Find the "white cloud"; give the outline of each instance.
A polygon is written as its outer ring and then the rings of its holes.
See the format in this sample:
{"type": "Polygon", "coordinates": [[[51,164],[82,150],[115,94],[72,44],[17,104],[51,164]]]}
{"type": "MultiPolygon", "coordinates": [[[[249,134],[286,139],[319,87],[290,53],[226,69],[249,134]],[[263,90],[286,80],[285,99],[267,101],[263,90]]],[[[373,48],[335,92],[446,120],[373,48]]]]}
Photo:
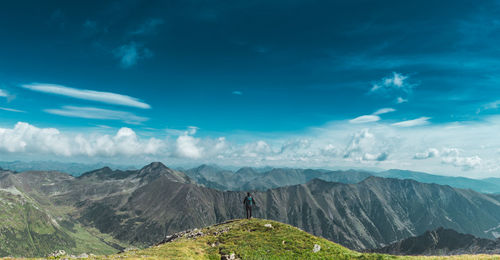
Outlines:
{"type": "Polygon", "coordinates": [[[387,152],[383,152],[378,154],[364,153],[363,156],[363,160],[370,161],[383,161],[387,160],[387,159],[389,155],[387,152]]]}
{"type": "Polygon", "coordinates": [[[240,91],[233,91],[232,94],[237,95],[242,95],[244,94],[240,91]]]}
{"type": "Polygon", "coordinates": [[[139,124],[148,120],[149,119],[145,117],[141,117],[129,112],[90,107],[63,106],[62,108],[58,109],[45,109],[44,111],[48,113],[62,116],[71,117],[83,118],[90,119],[115,120],[119,120],[129,124],[139,124]]]}
{"type": "Polygon", "coordinates": [[[133,130],[129,128],[122,128],[114,135],[78,134],[74,135],[61,133],[58,129],[52,128],[39,128],[24,122],[19,122],[12,128],[0,128],[0,150],[12,153],[37,154],[52,154],[56,156],[102,156],[106,157],[119,156],[141,156],[149,154],[156,154],[165,144],[159,140],[154,138],[143,140],[139,139],[133,130]]]}
{"type": "Polygon", "coordinates": [[[400,89],[406,91],[408,91],[410,86],[407,84],[405,84],[405,80],[409,77],[399,73],[393,72],[392,76],[383,78],[380,82],[373,84],[373,85],[370,91],[372,92],[390,89],[400,89]]]}
{"type": "Polygon", "coordinates": [[[395,102],[399,104],[408,102],[408,99],[402,98],[403,97],[399,97],[395,100],[397,101],[395,102]]]}
{"type": "Polygon", "coordinates": [[[199,141],[199,139],[195,138],[192,136],[187,135],[183,135],[178,137],[176,141],[177,155],[181,157],[196,159],[201,157],[202,155],[202,148],[198,147],[197,145],[199,141]]]}
{"type": "Polygon", "coordinates": [[[259,140],[259,141],[248,143],[243,146],[242,149],[240,156],[245,157],[255,158],[259,157],[260,158],[265,157],[271,155],[273,151],[268,143],[262,140],[259,140]]]}
{"type": "Polygon", "coordinates": [[[388,113],[396,111],[395,109],[391,108],[383,108],[381,109],[380,109],[373,113],[373,115],[379,115],[388,113]]]}
{"type": "Polygon", "coordinates": [[[476,155],[477,156],[466,157],[452,156],[448,157],[444,157],[442,158],[442,162],[446,164],[451,164],[457,167],[461,167],[464,170],[469,170],[477,167],[481,165],[482,161],[480,157],[476,155]]]}
{"type": "Polygon", "coordinates": [[[188,126],[187,134],[191,135],[195,135],[197,132],[199,128],[195,126],[188,126]]]}
{"type": "Polygon", "coordinates": [[[403,121],[391,124],[394,126],[401,127],[408,127],[421,126],[429,124],[429,121],[430,117],[422,117],[415,119],[411,120],[403,121]]]}
{"type": "Polygon", "coordinates": [[[404,96],[408,96],[412,92],[413,88],[417,86],[417,84],[408,82],[409,76],[401,74],[402,73],[393,72],[391,76],[385,77],[381,80],[373,84],[369,92],[370,93],[378,93],[383,95],[392,96],[398,96],[396,102],[399,103],[407,102],[407,98],[404,98],[404,96]]]}
{"type": "Polygon", "coordinates": [[[416,153],[413,158],[416,159],[420,160],[425,159],[437,157],[439,157],[439,152],[437,149],[433,148],[429,148],[428,150],[424,152],[416,153]]]}
{"type": "Polygon", "coordinates": [[[130,42],[132,43],[122,45],[115,49],[113,52],[116,58],[120,59],[120,63],[123,68],[129,68],[137,64],[138,60],[152,57],[154,53],[149,50],[141,45],[134,43],[136,42],[130,42]]]}
{"type": "Polygon", "coordinates": [[[24,111],[20,110],[11,108],[1,107],[0,106],[0,110],[2,110],[12,112],[23,113],[27,113],[24,111]]]}
{"type": "Polygon", "coordinates": [[[2,89],[0,89],[0,97],[8,97],[9,96],[8,92],[2,89]]]}
{"type": "Polygon", "coordinates": [[[33,84],[28,84],[20,85],[24,88],[40,92],[54,94],[85,100],[95,101],[104,103],[111,104],[134,107],[145,109],[151,108],[150,105],[143,102],[136,98],[120,94],[90,90],[72,88],[60,85],[52,84],[31,83],[33,84]]]}
{"type": "Polygon", "coordinates": [[[360,116],[356,118],[349,120],[350,123],[357,124],[375,122],[376,122],[382,119],[379,116],[379,115],[388,113],[396,111],[395,109],[391,108],[383,108],[376,111],[372,114],[370,115],[366,115],[360,116]]]}
{"type": "Polygon", "coordinates": [[[381,119],[379,116],[375,115],[365,115],[349,120],[350,123],[357,124],[365,123],[376,122],[380,120],[381,119]]]}
{"type": "Polygon", "coordinates": [[[20,123],[12,128],[0,128],[0,152],[3,159],[18,156],[55,159],[70,157],[75,161],[82,160],[111,161],[125,163],[138,160],[140,165],[155,160],[165,161],[172,165],[192,165],[206,163],[241,166],[260,166],[343,169],[355,168],[372,169],[389,169],[394,168],[428,172],[436,174],[481,177],[500,176],[500,166],[498,166],[498,151],[500,144],[497,134],[500,129],[500,116],[478,122],[431,124],[416,128],[402,128],[386,123],[359,126],[343,121],[337,121],[299,133],[281,133],[261,135],[237,133],[219,137],[196,137],[201,130],[195,131],[191,128],[176,130],[151,130],[141,133],[127,127],[113,133],[111,129],[96,128],[82,129],[75,133],[52,128],[38,128],[26,123],[20,123]],[[162,136],[162,138],[143,138],[146,136],[162,136]]]}
{"type": "Polygon", "coordinates": [[[384,150],[388,148],[382,146],[380,141],[376,138],[374,134],[367,129],[363,129],[352,136],[351,140],[347,146],[344,153],[343,157],[347,159],[352,159],[356,161],[383,161],[387,159],[389,155],[387,151],[384,150]]]}

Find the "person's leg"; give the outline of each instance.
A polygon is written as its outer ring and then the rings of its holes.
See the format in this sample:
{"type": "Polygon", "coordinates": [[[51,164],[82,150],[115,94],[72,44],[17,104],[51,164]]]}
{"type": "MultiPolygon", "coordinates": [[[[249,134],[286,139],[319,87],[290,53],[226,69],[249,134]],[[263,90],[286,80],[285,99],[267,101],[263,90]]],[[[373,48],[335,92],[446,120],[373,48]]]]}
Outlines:
{"type": "Polygon", "coordinates": [[[249,208],[247,205],[246,210],[247,219],[249,219],[249,208]]]}
{"type": "Polygon", "coordinates": [[[249,213],[251,219],[252,217],[252,207],[249,207],[249,213]]]}

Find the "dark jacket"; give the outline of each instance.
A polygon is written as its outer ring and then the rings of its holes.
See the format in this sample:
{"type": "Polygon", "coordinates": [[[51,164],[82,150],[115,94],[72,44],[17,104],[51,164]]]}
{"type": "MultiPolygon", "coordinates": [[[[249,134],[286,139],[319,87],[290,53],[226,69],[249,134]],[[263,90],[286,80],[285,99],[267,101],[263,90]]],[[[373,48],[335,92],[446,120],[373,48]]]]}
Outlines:
{"type": "Polygon", "coordinates": [[[243,202],[244,205],[248,207],[251,207],[256,205],[255,200],[252,196],[246,196],[243,202]]]}

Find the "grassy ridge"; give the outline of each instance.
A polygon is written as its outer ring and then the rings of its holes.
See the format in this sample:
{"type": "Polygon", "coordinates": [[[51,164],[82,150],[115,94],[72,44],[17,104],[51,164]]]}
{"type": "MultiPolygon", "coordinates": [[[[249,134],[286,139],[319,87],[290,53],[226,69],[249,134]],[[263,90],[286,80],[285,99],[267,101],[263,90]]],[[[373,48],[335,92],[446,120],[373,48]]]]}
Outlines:
{"type": "Polygon", "coordinates": [[[256,219],[250,220],[237,220],[223,224],[209,227],[200,230],[204,235],[192,238],[186,236],[172,242],[162,244],[141,250],[133,250],[120,254],[92,257],[92,259],[209,259],[219,259],[223,256],[234,254],[237,259],[368,259],[406,259],[410,260],[425,259],[457,259],[461,260],[484,259],[500,259],[500,256],[480,255],[470,255],[441,257],[433,256],[429,257],[421,256],[395,256],[379,254],[370,254],[353,251],[325,239],[313,236],[292,226],[273,221],[256,219]],[[322,248],[317,252],[313,252],[313,248],[316,243],[322,248]],[[269,223],[273,227],[265,227],[269,223]]]}

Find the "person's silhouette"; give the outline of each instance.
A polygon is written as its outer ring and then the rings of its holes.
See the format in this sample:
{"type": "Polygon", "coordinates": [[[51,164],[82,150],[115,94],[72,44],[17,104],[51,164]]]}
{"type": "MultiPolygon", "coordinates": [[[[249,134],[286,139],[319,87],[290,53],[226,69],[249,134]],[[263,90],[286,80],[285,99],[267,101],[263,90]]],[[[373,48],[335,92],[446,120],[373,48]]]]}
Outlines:
{"type": "Polygon", "coordinates": [[[244,200],[243,203],[245,205],[246,211],[247,219],[250,219],[252,216],[252,208],[255,204],[256,205],[254,198],[251,196],[249,192],[247,192],[247,195],[244,200]]]}

